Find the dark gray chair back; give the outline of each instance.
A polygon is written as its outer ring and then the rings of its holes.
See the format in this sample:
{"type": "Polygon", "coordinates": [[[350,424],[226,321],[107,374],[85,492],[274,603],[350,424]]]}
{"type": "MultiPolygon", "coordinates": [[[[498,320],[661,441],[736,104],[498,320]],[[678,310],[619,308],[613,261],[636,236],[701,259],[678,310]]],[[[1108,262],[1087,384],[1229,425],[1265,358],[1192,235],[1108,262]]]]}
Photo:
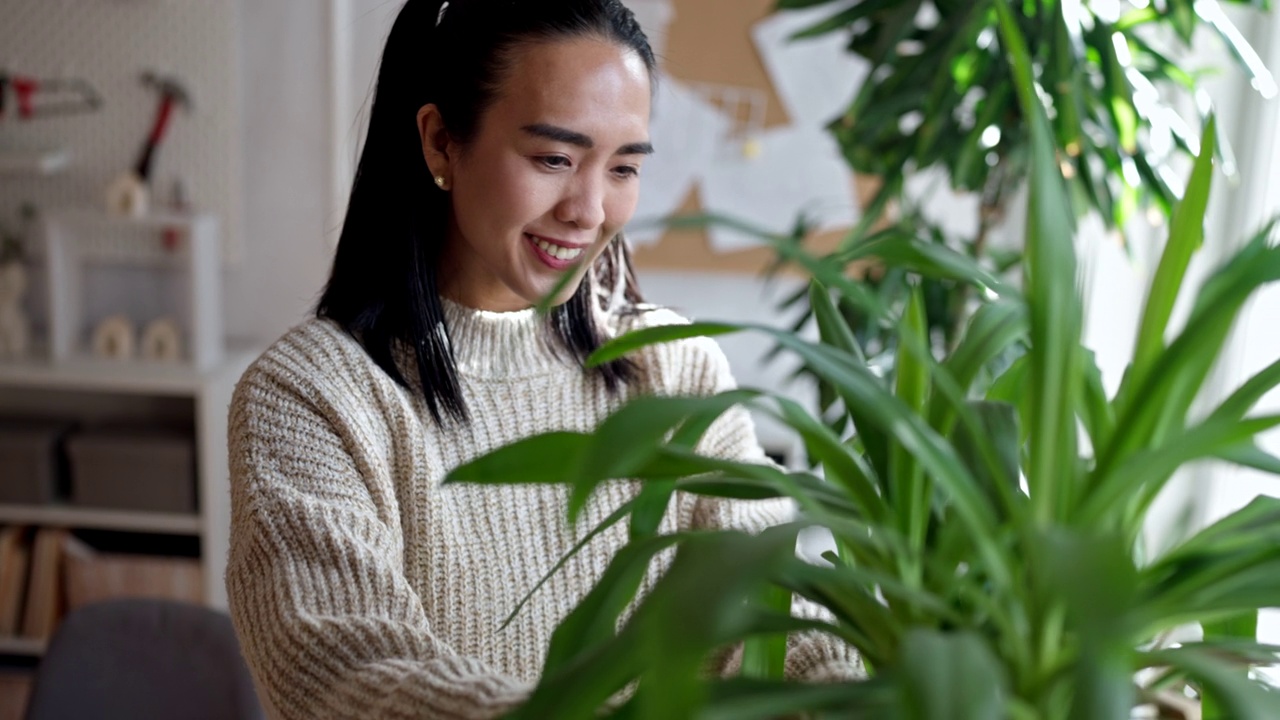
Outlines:
{"type": "Polygon", "coordinates": [[[68,720],[86,718],[105,720],[253,720],[264,717],[228,615],[200,606],[170,601],[129,599],[108,601],[79,608],[61,622],[39,666],[26,716],[27,720],[68,720]]]}

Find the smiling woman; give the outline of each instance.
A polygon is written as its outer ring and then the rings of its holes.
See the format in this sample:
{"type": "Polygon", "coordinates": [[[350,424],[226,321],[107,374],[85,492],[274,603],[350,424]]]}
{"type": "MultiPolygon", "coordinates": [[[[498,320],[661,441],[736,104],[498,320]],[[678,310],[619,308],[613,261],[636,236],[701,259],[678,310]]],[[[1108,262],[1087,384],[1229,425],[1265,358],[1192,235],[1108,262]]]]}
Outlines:
{"type": "MultiPolygon", "coordinates": [[[[572,267],[588,268],[634,214],[638,196],[640,167],[644,156],[653,150],[647,139],[650,109],[650,69],[640,51],[605,39],[589,37],[553,43],[537,43],[515,50],[502,92],[485,114],[473,139],[465,146],[452,136],[438,104],[426,104],[417,115],[427,165],[442,190],[452,192],[452,211],[440,265],[447,280],[441,284],[441,293],[467,306],[492,311],[522,310],[553,291],[561,273],[572,267]]],[[[557,300],[560,305],[573,295],[579,284],[571,283],[557,300]]]]}
{"type": "MultiPolygon", "coordinates": [[[[574,526],[566,522],[567,493],[554,484],[493,487],[440,484],[449,471],[504,444],[551,430],[590,431],[628,399],[642,394],[705,395],[734,387],[726,359],[710,339],[678,341],[590,371],[582,361],[605,341],[627,330],[684,320],[642,303],[621,230],[634,212],[644,159],[653,152],[648,131],[655,59],[633,16],[618,0],[409,0],[396,19],[383,54],[370,121],[331,275],[315,316],[280,338],[246,373],[237,388],[229,416],[233,519],[227,585],[233,619],[264,702],[275,717],[491,718],[524,701],[539,677],[554,629],[596,582],[629,535],[618,525],[594,537],[505,627],[502,621],[592,526],[638,495],[639,483],[619,480],[602,487],[574,526]],[[559,287],[565,273],[573,273],[544,317],[532,307],[559,287]]],[[[680,496],[657,525],[663,534],[713,526],[757,531],[788,518],[786,505],[680,496]]],[[[844,677],[858,670],[853,651],[821,634],[794,637],[788,672],[806,678],[844,677]]],[[[765,461],[746,410],[735,408],[706,430],[698,449],[725,458],[765,461]]],[[[666,556],[649,571],[647,588],[670,562],[666,556]]],[[[708,669],[725,671],[734,661],[728,652],[708,669]]]]}

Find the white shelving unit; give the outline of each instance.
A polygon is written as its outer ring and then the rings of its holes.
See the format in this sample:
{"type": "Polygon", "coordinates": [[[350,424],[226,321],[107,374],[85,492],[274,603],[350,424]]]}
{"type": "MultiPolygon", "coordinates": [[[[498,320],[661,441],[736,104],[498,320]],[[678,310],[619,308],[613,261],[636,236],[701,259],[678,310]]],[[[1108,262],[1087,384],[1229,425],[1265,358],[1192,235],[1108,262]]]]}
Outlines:
{"type": "MultiPolygon", "coordinates": [[[[144,364],[122,363],[118,365],[58,363],[52,361],[29,360],[16,363],[0,362],[0,398],[8,390],[20,389],[26,393],[55,392],[64,396],[68,393],[108,394],[134,398],[139,396],[189,399],[193,401],[198,509],[195,514],[173,514],[111,510],[64,505],[0,505],[0,525],[12,524],[198,537],[206,604],[222,610],[228,605],[223,580],[229,544],[230,522],[229,473],[226,443],[228,409],[235,383],[259,351],[242,347],[227,352],[222,363],[205,372],[192,367],[149,367],[144,364]]],[[[46,644],[43,640],[21,637],[0,637],[0,655],[41,657],[46,644]]]]}
{"type": "Polygon", "coordinates": [[[224,362],[207,372],[193,368],[169,367],[164,370],[124,364],[112,368],[96,364],[86,366],[31,360],[20,363],[0,363],[0,394],[7,388],[21,388],[28,392],[44,390],[118,395],[189,398],[193,401],[197,471],[198,513],[190,515],[103,510],[63,505],[34,506],[0,505],[0,524],[18,524],[195,536],[200,540],[207,603],[214,607],[225,608],[226,600],[223,578],[229,541],[230,511],[226,440],[228,407],[235,383],[256,355],[254,350],[240,349],[226,354],[224,362]]]}
{"type": "MultiPolygon", "coordinates": [[[[226,348],[221,319],[221,269],[218,222],[214,215],[157,213],[139,217],[115,217],[91,208],[66,208],[47,213],[43,219],[49,276],[50,342],[25,361],[0,361],[0,412],[51,414],[68,419],[90,421],[98,417],[90,406],[142,419],[163,420],[194,428],[197,512],[181,514],[91,508],[66,504],[40,505],[0,505],[0,525],[24,525],[198,538],[206,604],[222,609],[227,603],[223,579],[229,543],[230,521],[229,474],[226,443],[228,406],[237,380],[258,352],[251,347],[226,348]],[[186,351],[180,362],[90,357],[84,342],[88,310],[81,296],[87,271],[102,265],[151,268],[163,273],[183,273],[185,293],[177,307],[185,315],[186,351]],[[155,416],[158,407],[169,409],[155,416]]],[[[0,637],[0,654],[38,656],[43,653],[43,640],[0,637]]]]}

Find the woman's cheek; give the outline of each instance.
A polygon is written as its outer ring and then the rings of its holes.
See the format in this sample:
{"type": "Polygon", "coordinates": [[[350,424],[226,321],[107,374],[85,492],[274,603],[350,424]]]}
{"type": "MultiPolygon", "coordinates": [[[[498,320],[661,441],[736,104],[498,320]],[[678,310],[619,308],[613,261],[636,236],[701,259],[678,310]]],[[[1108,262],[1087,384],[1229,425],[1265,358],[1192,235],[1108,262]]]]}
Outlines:
{"type": "Polygon", "coordinates": [[[638,204],[638,181],[632,180],[621,190],[616,198],[612,199],[610,205],[606,211],[607,222],[609,226],[607,235],[611,236],[615,234],[632,219],[638,204]]]}

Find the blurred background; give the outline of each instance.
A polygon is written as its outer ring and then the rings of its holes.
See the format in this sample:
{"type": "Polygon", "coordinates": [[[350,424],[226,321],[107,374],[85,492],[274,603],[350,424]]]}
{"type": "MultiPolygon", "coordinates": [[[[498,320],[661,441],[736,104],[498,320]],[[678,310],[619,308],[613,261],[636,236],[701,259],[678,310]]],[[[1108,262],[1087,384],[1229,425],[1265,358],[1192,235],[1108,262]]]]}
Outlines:
{"type": "MultiPolygon", "coordinates": [[[[124,596],[169,597],[221,607],[227,526],[225,412],[233,382],[257,352],[307,315],[326,279],[365,125],[381,44],[402,2],[378,0],[0,0],[0,547],[0,717],[21,717],[30,682],[64,613],[96,600],[124,596]]],[[[643,174],[641,206],[629,231],[647,298],[693,317],[792,324],[804,310],[786,302],[806,285],[795,271],[772,272],[774,252],[756,237],[723,225],[671,231],[659,221],[674,214],[717,212],[773,233],[790,233],[803,216],[807,242],[817,253],[835,248],[852,231],[898,213],[992,261],[1021,247],[1020,189],[1010,183],[995,211],[986,190],[967,191],[954,164],[901,157],[901,190],[881,207],[885,177],[867,143],[832,126],[867,85],[889,77],[892,63],[849,51],[850,24],[796,43],[789,38],[853,2],[776,14],[773,0],[629,0],[664,64],[651,131],[658,153],[643,174]]],[[[1213,197],[1205,247],[1192,268],[1201,275],[1280,206],[1280,127],[1268,68],[1280,68],[1280,26],[1268,12],[1199,1],[1189,43],[1158,27],[1149,41],[1167,43],[1161,77],[1194,76],[1195,89],[1159,95],[1161,115],[1143,107],[1143,80],[1120,76],[1139,112],[1143,148],[1161,154],[1159,131],[1186,122],[1193,137],[1210,108],[1229,147],[1213,197]]],[[[1085,215],[1079,236],[1088,338],[1111,391],[1124,373],[1168,214],[1157,201],[1124,213],[1085,215]]],[[[1191,468],[1166,495],[1155,542],[1280,488],[1261,473],[1205,463],[1191,468]]],[[[1215,375],[1211,389],[1219,398],[1280,354],[1280,294],[1272,289],[1251,305],[1215,375]]],[[[811,407],[819,400],[795,366],[769,360],[769,341],[736,335],[721,341],[741,384],[787,392],[811,407]]],[[[1164,191],[1177,193],[1176,181],[1119,160],[1099,166],[1123,188],[1165,180],[1164,191]]],[[[992,169],[1003,161],[1001,132],[970,120],[967,125],[992,169]]],[[[761,440],[783,463],[804,463],[794,442],[763,421],[761,440]]],[[[878,121],[909,139],[930,117],[889,107],[878,121]]],[[[1097,17],[1148,8],[1148,2],[1084,2],[1097,17]]],[[[928,29],[930,3],[916,3],[913,22],[928,29]]],[[[1185,173],[1185,160],[1169,155],[1174,176],[1185,173]]],[[[898,47],[898,61],[930,51],[898,47]]],[[[1271,397],[1260,410],[1280,411],[1280,397],[1271,397]]],[[[1280,453],[1280,436],[1265,448],[1280,453]]]]}

